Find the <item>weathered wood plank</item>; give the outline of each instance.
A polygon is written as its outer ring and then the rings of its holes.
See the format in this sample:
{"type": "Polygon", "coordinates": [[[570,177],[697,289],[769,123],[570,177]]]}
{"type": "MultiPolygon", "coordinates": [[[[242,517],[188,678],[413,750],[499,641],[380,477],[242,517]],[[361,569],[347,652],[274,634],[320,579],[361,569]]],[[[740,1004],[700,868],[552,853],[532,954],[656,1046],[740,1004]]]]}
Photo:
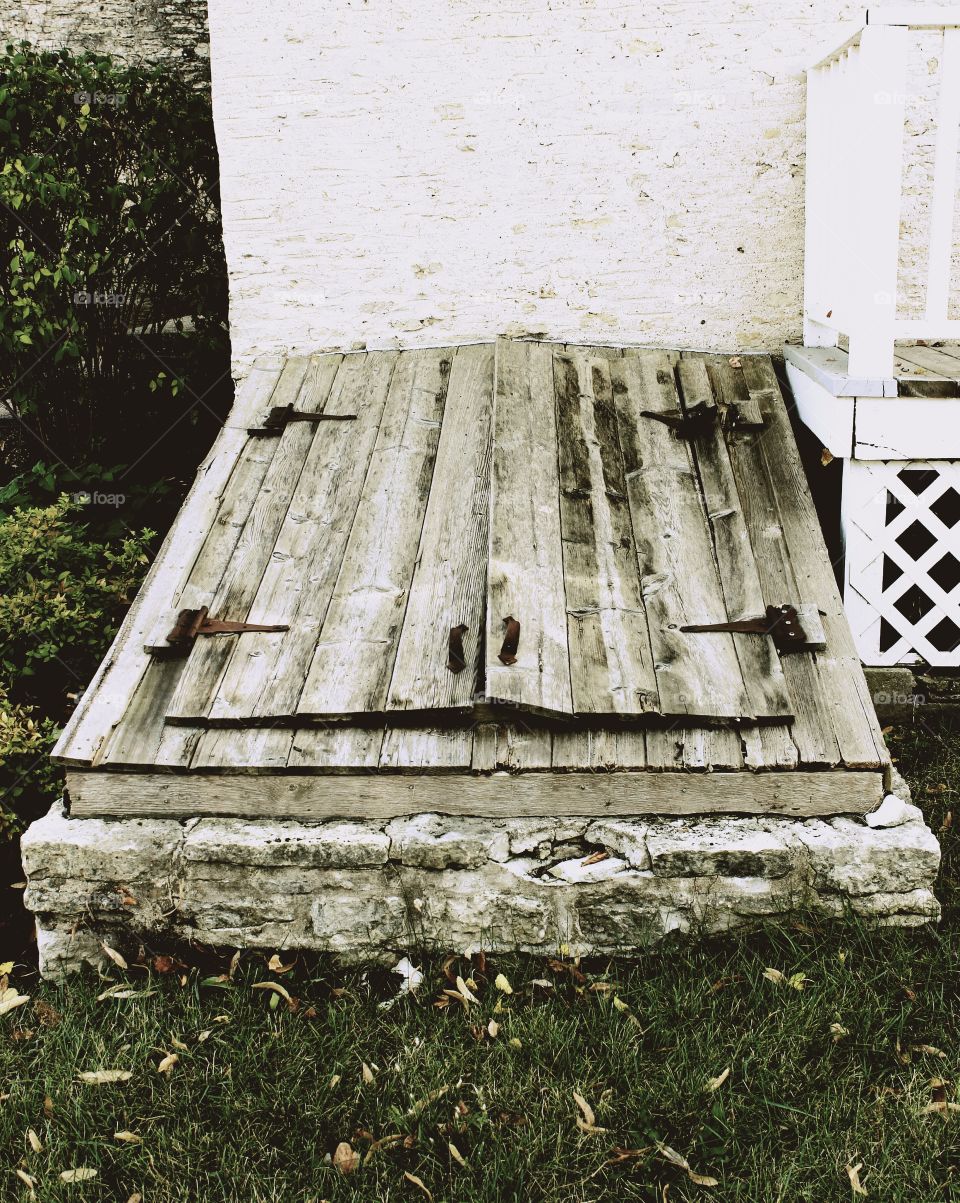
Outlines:
{"type": "MultiPolygon", "coordinates": [[[[51,753],[55,761],[62,764],[93,763],[105,740],[129,703],[150,661],[143,644],[168,609],[195,561],[246,439],[246,431],[229,425],[223,429],[197,471],[196,479],[115,639],[51,753]]],[[[251,387],[259,398],[274,388],[279,372],[259,371],[251,387]]],[[[243,405],[246,394],[242,388],[236,404],[243,405]]]]}
{"type": "Polygon", "coordinates": [[[375,820],[425,812],[487,817],[717,814],[721,813],[803,817],[865,813],[876,807],[884,792],[881,772],[712,773],[650,772],[494,774],[490,775],[434,774],[314,774],[310,775],[226,773],[212,774],[134,774],[71,770],[66,775],[72,815],[79,817],[105,816],[187,818],[200,814],[303,819],[345,817],[375,820]]]}
{"type": "Polygon", "coordinates": [[[658,708],[657,687],[629,509],[610,378],[609,357],[596,357],[591,350],[569,348],[553,357],[558,441],[560,514],[570,670],[574,712],[590,714],[641,714],[658,708]]]}
{"type": "Polygon", "coordinates": [[[336,716],[384,710],[420,544],[454,351],[446,348],[402,352],[390,385],[380,430],[336,582],[296,712],[313,716],[336,716]]]}
{"type": "MultiPolygon", "coordinates": [[[[824,708],[828,711],[842,762],[850,768],[867,768],[890,763],[861,664],[857,655],[785,406],[769,357],[744,358],[744,376],[751,393],[758,393],[767,426],[760,446],[772,493],[777,502],[781,526],[795,572],[796,600],[816,606],[822,611],[827,650],[812,654],[824,708]]],[[[784,657],[787,665],[795,659],[808,658],[806,653],[784,657]]]]}
{"type": "MultiPolygon", "coordinates": [[[[799,598],[800,591],[775,489],[766,464],[763,447],[771,440],[776,440],[775,453],[779,450],[779,428],[771,427],[761,433],[733,434],[728,439],[728,448],[765,601],[769,605],[794,604],[799,598]]],[[[782,664],[794,717],[791,729],[802,763],[812,765],[835,765],[841,761],[839,746],[833,730],[832,718],[812,654],[800,652],[783,657],[782,664]]],[[[732,368],[727,358],[719,356],[704,356],[718,395],[725,403],[736,402],[749,392],[742,370],[732,368]]]]}
{"type": "Polygon", "coordinates": [[[573,712],[558,500],[558,471],[552,347],[500,339],[497,344],[491,495],[491,521],[486,640],[486,696],[538,712],[568,714],[573,712]],[[498,658],[505,634],[505,619],[509,616],[520,622],[520,636],[515,663],[506,665],[498,658]]]}
{"type": "Polygon", "coordinates": [[[727,633],[684,633],[682,625],[726,622],[726,610],[690,447],[665,424],[644,416],[642,411],[672,414],[681,412],[671,359],[658,351],[627,351],[621,359],[610,362],[632,522],[642,581],[662,712],[666,715],[735,718],[753,714],[732,637],[727,633]]]}
{"type": "Polygon", "coordinates": [[[514,772],[549,769],[552,762],[552,734],[546,730],[529,728],[520,723],[494,723],[481,723],[474,728],[475,734],[473,750],[472,769],[479,772],[509,771],[514,772]]]}
{"type": "Polygon", "coordinates": [[[183,668],[183,661],[151,659],[131,700],[103,748],[97,762],[104,767],[151,767],[188,768],[200,733],[200,728],[172,728],[165,723],[166,710],[175,691],[183,668]]]}
{"type": "Polygon", "coordinates": [[[903,345],[898,344],[896,348],[896,356],[902,361],[923,370],[924,374],[930,373],[939,378],[956,381],[960,378],[960,359],[953,348],[947,347],[938,348],[934,347],[903,345]]]}
{"type": "Polygon", "coordinates": [[[741,729],[740,734],[743,744],[745,767],[752,770],[795,770],[799,760],[799,754],[788,727],[772,724],[741,729]]]}
{"type": "Polygon", "coordinates": [[[399,353],[377,352],[359,356],[344,356],[321,411],[335,417],[357,416],[355,421],[327,421],[317,430],[250,608],[250,621],[288,624],[290,630],[279,633],[249,633],[237,642],[209,708],[210,721],[241,721],[248,716],[264,719],[294,714],[350,536],[399,353]]]}
{"type": "MultiPolygon", "coordinates": [[[[242,529],[209,600],[211,614],[223,620],[245,621],[271,554],[292,495],[315,433],[314,427],[306,422],[288,425],[274,440],[277,445],[242,529]]],[[[169,708],[168,717],[173,721],[192,723],[205,718],[209,712],[225,670],[238,642],[249,639],[250,635],[219,635],[198,638],[190,654],[169,708]]],[[[309,362],[306,358],[295,358],[285,364],[274,398],[281,398],[285,404],[300,397],[309,362]]],[[[271,617],[270,622],[283,621],[271,617]]]]}
{"type": "Polygon", "coordinates": [[[494,344],[459,347],[452,365],[436,459],[419,552],[406,608],[387,703],[388,710],[468,708],[477,693],[483,630],[489,527],[490,450],[493,397],[494,344]],[[450,629],[462,625],[465,668],[457,674],[448,667],[450,629]]]}
{"type": "Polygon", "coordinates": [[[602,729],[582,729],[553,733],[552,768],[574,770],[604,770],[609,771],[642,769],[646,767],[646,748],[644,731],[635,730],[622,731],[602,729]]]}
{"type": "Polygon", "coordinates": [[[351,772],[376,770],[379,765],[384,732],[383,728],[361,728],[340,724],[327,724],[314,728],[300,728],[295,730],[287,763],[288,769],[351,772]]]}
{"type": "Polygon", "coordinates": [[[445,728],[393,727],[386,730],[381,750],[379,768],[390,771],[449,772],[468,769],[471,764],[473,745],[473,730],[469,728],[445,728]]]}
{"type": "MultiPolygon", "coordinates": [[[[766,607],[723,431],[718,426],[712,437],[699,438],[690,442],[699,476],[727,618],[733,620],[763,617],[766,607]]],[[[751,713],[757,717],[778,717],[791,715],[791,704],[779,656],[772,640],[766,637],[740,633],[732,636],[740,666],[751,713]]],[[[717,403],[705,364],[701,360],[684,357],[676,367],[685,408],[717,403]]],[[[750,421],[762,422],[758,398],[754,398],[756,417],[750,421]]]]}
{"type": "MultiPolygon", "coordinates": [[[[294,733],[291,729],[262,727],[242,730],[212,728],[205,731],[198,742],[190,766],[191,772],[195,774],[198,770],[227,769],[255,774],[279,770],[286,768],[294,733]]],[[[191,776],[192,780],[197,788],[196,799],[199,808],[204,788],[201,777],[191,776]]],[[[201,814],[202,810],[198,809],[194,813],[201,814]]]]}

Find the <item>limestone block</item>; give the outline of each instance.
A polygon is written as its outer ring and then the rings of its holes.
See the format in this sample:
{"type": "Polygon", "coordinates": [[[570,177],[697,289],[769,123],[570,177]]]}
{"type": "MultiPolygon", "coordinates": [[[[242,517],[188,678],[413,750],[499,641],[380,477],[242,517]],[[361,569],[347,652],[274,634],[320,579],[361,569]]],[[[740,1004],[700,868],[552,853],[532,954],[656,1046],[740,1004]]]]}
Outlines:
{"type": "Polygon", "coordinates": [[[66,813],[58,801],[46,816],[31,825],[21,839],[21,853],[25,871],[30,878],[52,876],[102,882],[146,877],[155,872],[166,875],[174,853],[183,840],[183,826],[172,821],[137,819],[72,819],[66,813]]]}
{"type": "Polygon", "coordinates": [[[631,867],[627,861],[618,857],[608,856],[602,860],[588,863],[589,857],[578,856],[570,859],[563,860],[551,866],[547,871],[546,876],[568,883],[603,881],[631,873],[631,867]]]}
{"type": "Polygon", "coordinates": [[[828,821],[810,820],[797,825],[797,837],[808,850],[813,884],[821,891],[842,892],[852,896],[879,893],[902,893],[921,888],[930,888],[939,868],[940,848],[935,836],[922,822],[912,822],[890,829],[873,829],[851,819],[836,818],[828,821]]]}
{"type": "Polygon", "coordinates": [[[649,824],[646,841],[654,874],[664,877],[706,876],[717,875],[744,877],[780,877],[789,871],[794,861],[794,854],[787,842],[755,819],[719,818],[707,822],[683,819],[649,824]]]}
{"type": "Polygon", "coordinates": [[[586,830],[585,837],[590,844],[595,844],[625,858],[632,867],[639,870],[650,869],[651,862],[646,840],[647,823],[627,820],[605,819],[592,822],[586,830]]]}
{"type": "Polygon", "coordinates": [[[184,841],[183,854],[185,860],[198,863],[239,865],[260,867],[293,866],[346,869],[382,865],[387,862],[391,841],[379,824],[353,822],[321,822],[309,824],[293,822],[257,822],[234,819],[202,819],[189,830],[184,841]]]}
{"type": "Polygon", "coordinates": [[[504,861],[510,853],[509,834],[503,826],[478,818],[451,818],[433,814],[421,814],[413,817],[393,819],[387,826],[391,859],[407,866],[435,869],[454,867],[478,867],[489,860],[504,861]]]}
{"type": "Polygon", "coordinates": [[[876,809],[865,816],[865,823],[872,828],[889,828],[896,827],[908,822],[923,822],[922,810],[891,793],[886,795],[882,802],[876,809]]]}

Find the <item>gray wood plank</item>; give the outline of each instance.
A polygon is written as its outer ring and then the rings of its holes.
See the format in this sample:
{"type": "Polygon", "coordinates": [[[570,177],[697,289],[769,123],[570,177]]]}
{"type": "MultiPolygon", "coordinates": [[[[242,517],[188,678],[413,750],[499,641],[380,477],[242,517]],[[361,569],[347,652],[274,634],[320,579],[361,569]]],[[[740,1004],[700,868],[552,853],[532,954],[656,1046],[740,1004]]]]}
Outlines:
{"type": "Polygon", "coordinates": [[[473,746],[473,730],[469,728],[451,728],[391,727],[386,730],[381,750],[379,767],[384,770],[394,771],[445,772],[468,769],[471,765],[473,746]]]}
{"type": "Polygon", "coordinates": [[[884,793],[881,772],[711,773],[660,772],[551,773],[471,775],[457,774],[267,774],[259,776],[241,772],[204,774],[134,774],[71,770],[66,775],[72,813],[78,817],[107,816],[185,818],[201,814],[264,818],[320,819],[338,817],[377,819],[428,812],[496,818],[662,814],[755,814],[800,817],[865,813],[875,808],[884,793]]]}
{"type": "Polygon", "coordinates": [[[485,722],[475,727],[472,765],[473,771],[492,772],[503,771],[514,772],[549,769],[552,763],[552,736],[549,731],[527,727],[523,723],[485,722]]]}
{"type": "Polygon", "coordinates": [[[581,729],[554,733],[552,743],[552,768],[574,770],[601,770],[610,771],[643,769],[647,766],[645,732],[637,730],[581,729]]]}
{"type": "MultiPolygon", "coordinates": [[[[763,617],[766,609],[758,572],[723,431],[718,426],[713,436],[692,440],[691,447],[698,473],[712,538],[713,550],[727,618],[733,620],[763,617]]],[[[746,691],[750,712],[757,717],[781,717],[791,715],[791,704],[779,656],[772,640],[767,637],[740,633],[732,636],[746,691]]],[[[689,409],[700,404],[717,404],[704,361],[684,357],[676,367],[684,404],[689,409]]],[[[762,423],[758,396],[754,396],[751,422],[762,423]]],[[[741,406],[740,413],[747,413],[746,406],[741,406]]]]}
{"type": "Polygon", "coordinates": [[[658,710],[657,684],[630,516],[609,368],[611,356],[597,357],[591,349],[570,347],[553,357],[559,466],[559,490],[564,582],[573,709],[576,713],[636,715],[658,710]]]}
{"type": "MultiPolygon", "coordinates": [[[[855,648],[786,409],[771,361],[766,357],[744,358],[744,375],[750,391],[765,390],[769,393],[769,408],[764,408],[767,427],[761,441],[761,452],[780,517],[780,524],[795,572],[796,601],[817,606],[825,613],[822,620],[826,641],[826,651],[786,656],[784,666],[811,657],[819,682],[818,710],[828,711],[843,764],[855,769],[890,763],[863,670],[855,648]]],[[[797,695],[788,676],[791,698],[797,695]]],[[[761,407],[768,404],[761,395],[761,407]]]]}
{"type": "Polygon", "coordinates": [[[251,775],[281,770],[286,767],[294,735],[291,729],[261,727],[245,729],[213,728],[205,730],[197,744],[191,763],[191,779],[197,788],[197,805],[204,790],[201,776],[195,775],[197,770],[230,769],[236,772],[245,772],[251,775]]]}
{"type": "Polygon", "coordinates": [[[339,416],[356,415],[356,421],[325,421],[316,432],[274,546],[250,607],[250,621],[286,623],[290,630],[278,633],[249,633],[236,644],[208,710],[212,720],[241,721],[250,715],[259,719],[292,715],[296,709],[352,530],[398,357],[398,352],[373,352],[360,356],[344,356],[323,407],[323,413],[339,416]]]}
{"type": "Polygon", "coordinates": [[[342,724],[324,724],[317,727],[295,729],[287,764],[287,768],[302,771],[352,772],[377,770],[379,764],[384,732],[382,727],[360,728],[342,724]]]}
{"type": "MultiPolygon", "coordinates": [[[[278,534],[315,433],[314,426],[305,422],[287,425],[273,440],[277,445],[239,535],[209,601],[210,614],[222,620],[246,621],[265,569],[270,560],[278,534]]],[[[238,642],[251,639],[249,634],[198,637],[190,653],[168,711],[169,720],[191,723],[204,719],[209,713],[225,670],[238,642]]],[[[308,400],[301,393],[309,365],[307,358],[290,359],[285,366],[274,396],[285,404],[291,400],[301,408],[308,400]]],[[[268,621],[279,622],[283,620],[271,617],[268,621]]]]}
{"type": "Polygon", "coordinates": [[[572,702],[558,494],[558,471],[552,347],[542,344],[500,340],[497,344],[485,670],[487,696],[537,712],[571,714],[572,702]],[[515,663],[507,665],[499,660],[508,615],[520,622],[520,638],[515,663]]]}
{"type": "Polygon", "coordinates": [[[435,466],[417,560],[404,617],[387,703],[388,710],[467,708],[477,694],[483,631],[489,528],[489,491],[494,359],[494,344],[459,347],[452,365],[435,466]],[[457,674],[448,667],[449,630],[462,625],[465,668],[457,674]]]}
{"type": "Polygon", "coordinates": [[[670,356],[656,351],[626,351],[622,359],[611,362],[631,516],[642,581],[662,712],[666,715],[731,718],[752,716],[751,706],[732,637],[727,633],[689,633],[679,630],[684,624],[726,622],[726,612],[691,449],[665,424],[643,416],[641,412],[678,413],[681,409],[670,356]]]}
{"type": "MultiPolygon", "coordinates": [[[[79,702],[53,750],[52,757],[58,764],[93,764],[115,725],[119,722],[151,660],[144,648],[144,642],[171,607],[172,600],[190,571],[209,528],[246,439],[245,430],[225,426],[198,469],[195,481],[107,654],[79,702]]],[[[265,392],[267,379],[272,390],[280,373],[260,372],[257,380],[265,392]]]]}
{"type": "Polygon", "coordinates": [[[324,717],[384,711],[419,548],[454,351],[446,348],[402,352],[392,379],[377,440],[338,576],[297,708],[299,714],[324,717]]]}

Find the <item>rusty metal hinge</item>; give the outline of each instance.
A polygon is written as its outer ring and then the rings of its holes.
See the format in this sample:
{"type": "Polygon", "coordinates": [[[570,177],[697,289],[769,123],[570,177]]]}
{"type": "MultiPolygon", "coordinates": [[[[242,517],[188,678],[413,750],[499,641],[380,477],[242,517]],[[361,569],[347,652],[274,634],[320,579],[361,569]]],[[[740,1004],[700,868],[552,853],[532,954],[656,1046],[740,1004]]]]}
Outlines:
{"type": "Polygon", "coordinates": [[[448,645],[448,667],[451,672],[458,674],[466,667],[466,663],[463,642],[463,635],[470,629],[465,623],[450,627],[448,645]]]}
{"type": "Polygon", "coordinates": [[[786,604],[779,606],[768,606],[764,617],[707,624],[693,624],[680,627],[681,632],[694,633],[730,632],[766,635],[772,638],[775,646],[780,653],[799,651],[821,650],[827,645],[820,618],[820,612],[816,606],[806,605],[797,606],[786,604]]]}
{"type": "Polygon", "coordinates": [[[223,620],[208,617],[208,608],[204,606],[198,609],[184,609],[179,612],[174,626],[166,637],[172,651],[187,652],[193,645],[197,637],[225,633],[262,632],[281,632],[289,630],[289,625],[260,624],[223,620]]]}
{"type": "Polygon", "coordinates": [[[353,414],[344,415],[338,414],[314,413],[294,410],[293,405],[289,404],[284,406],[272,407],[262,426],[248,428],[248,434],[252,436],[266,436],[278,434],[291,422],[301,422],[318,423],[326,421],[345,421],[356,420],[357,415],[353,414]]]}
{"type": "Polygon", "coordinates": [[[652,419],[667,425],[677,433],[678,437],[685,439],[692,439],[706,436],[714,431],[718,422],[719,412],[717,406],[711,403],[700,402],[684,410],[661,412],[646,410],[640,410],[640,416],[652,419]]]}
{"type": "Polygon", "coordinates": [[[521,624],[511,614],[502,619],[505,626],[504,637],[498,658],[503,664],[508,666],[516,663],[516,655],[519,645],[521,624]]]}

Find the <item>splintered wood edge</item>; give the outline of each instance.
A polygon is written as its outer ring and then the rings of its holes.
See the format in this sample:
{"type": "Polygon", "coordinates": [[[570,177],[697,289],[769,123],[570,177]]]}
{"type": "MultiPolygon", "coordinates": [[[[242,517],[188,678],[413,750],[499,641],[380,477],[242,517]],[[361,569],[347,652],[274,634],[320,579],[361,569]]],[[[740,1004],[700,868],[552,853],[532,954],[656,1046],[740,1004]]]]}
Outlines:
{"type": "Polygon", "coordinates": [[[456,773],[413,776],[408,774],[296,775],[123,773],[95,771],[66,773],[71,812],[75,817],[188,818],[203,816],[229,816],[262,819],[385,819],[423,812],[498,818],[573,816],[739,814],[804,818],[820,816],[865,814],[876,807],[884,793],[883,773],[840,771],[773,773],[589,772],[471,775],[456,773]]]}

